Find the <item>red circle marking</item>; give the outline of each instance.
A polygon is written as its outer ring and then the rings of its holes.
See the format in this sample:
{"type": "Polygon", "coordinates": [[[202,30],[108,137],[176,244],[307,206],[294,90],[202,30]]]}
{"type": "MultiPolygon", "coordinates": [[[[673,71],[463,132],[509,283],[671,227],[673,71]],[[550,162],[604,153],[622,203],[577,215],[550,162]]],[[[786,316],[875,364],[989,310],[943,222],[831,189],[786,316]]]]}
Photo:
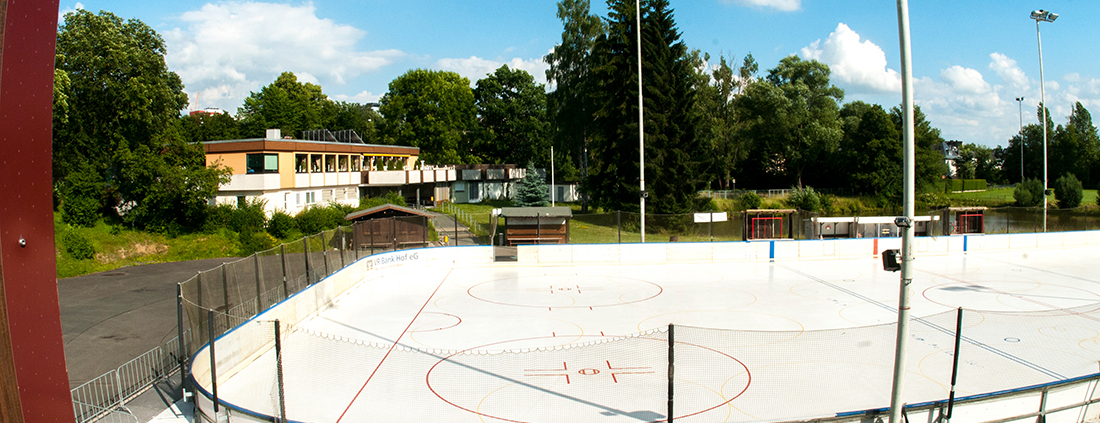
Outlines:
{"type": "Polygon", "coordinates": [[[457,321],[449,326],[433,328],[429,329],[415,329],[410,331],[411,333],[415,333],[436,331],[448,329],[455,327],[462,323],[462,319],[458,316],[453,314],[448,313],[434,312],[423,312],[422,315],[427,314],[433,314],[446,316],[454,318],[457,321]]]}
{"type": "MultiPolygon", "coordinates": [[[[481,416],[503,421],[515,423],[532,423],[526,421],[504,418],[483,413],[463,407],[445,398],[433,388],[430,379],[432,373],[438,365],[457,355],[470,351],[490,346],[512,342],[552,338],[550,337],[531,337],[496,342],[463,350],[447,356],[435,363],[428,371],[425,376],[425,381],[427,386],[437,398],[459,409],[481,416]]],[[[748,379],[743,389],[725,401],[705,409],[674,417],[676,419],[693,416],[707,412],[728,404],[745,393],[752,382],[752,376],[750,371],[744,363],[730,355],[712,348],[695,344],[676,341],[676,344],[691,346],[708,350],[726,357],[738,363],[743,369],[748,379]]],[[[643,337],[639,338],[658,342],[666,342],[668,341],[652,338],[643,337]]],[[[666,422],[668,418],[652,421],[648,423],[666,422]]],[[[582,374],[587,370],[597,370],[595,369],[583,369],[578,372],[582,374]]],[[[594,335],[581,335],[585,336],[596,336],[594,335]]]]}
{"type": "MultiPolygon", "coordinates": [[[[532,304],[512,303],[487,299],[474,294],[474,289],[482,285],[500,282],[501,280],[488,281],[476,284],[467,289],[468,295],[478,300],[494,304],[509,306],[540,308],[550,307],[555,308],[577,308],[600,307],[607,307],[638,303],[646,301],[656,297],[663,293],[663,287],[655,283],[640,279],[617,276],[613,276],[617,278],[640,282],[651,285],[657,288],[657,292],[651,296],[631,301],[620,301],[616,303],[600,304],[577,304],[566,306],[557,306],[550,304],[532,304]]],[[[519,279],[517,278],[508,278],[511,279],[519,279]]]]}

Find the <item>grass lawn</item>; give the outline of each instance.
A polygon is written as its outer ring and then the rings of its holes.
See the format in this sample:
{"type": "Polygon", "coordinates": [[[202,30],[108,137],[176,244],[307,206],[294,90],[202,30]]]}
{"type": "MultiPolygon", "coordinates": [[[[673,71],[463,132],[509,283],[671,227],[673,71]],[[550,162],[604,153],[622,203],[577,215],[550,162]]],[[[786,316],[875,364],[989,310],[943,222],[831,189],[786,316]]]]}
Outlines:
{"type": "Polygon", "coordinates": [[[57,278],[64,278],[105,271],[123,267],[145,264],[235,256],[238,249],[234,234],[227,231],[211,234],[191,234],[172,238],[162,235],[113,227],[102,222],[91,228],[71,227],[61,221],[59,213],[55,213],[54,219],[57,268],[57,278]],[[67,249],[70,232],[89,241],[95,251],[93,259],[76,259],[67,249]]]}
{"type": "MultiPolygon", "coordinates": [[[[966,202],[972,202],[976,205],[991,207],[999,207],[1010,206],[1014,204],[1015,200],[1013,196],[1014,188],[994,188],[983,191],[954,193],[947,194],[947,197],[952,200],[963,200],[966,202]]],[[[1083,190],[1082,206],[1087,206],[1096,205],[1098,195],[1096,190],[1083,190]]],[[[1051,199],[1052,203],[1055,200],[1051,199]]]]}

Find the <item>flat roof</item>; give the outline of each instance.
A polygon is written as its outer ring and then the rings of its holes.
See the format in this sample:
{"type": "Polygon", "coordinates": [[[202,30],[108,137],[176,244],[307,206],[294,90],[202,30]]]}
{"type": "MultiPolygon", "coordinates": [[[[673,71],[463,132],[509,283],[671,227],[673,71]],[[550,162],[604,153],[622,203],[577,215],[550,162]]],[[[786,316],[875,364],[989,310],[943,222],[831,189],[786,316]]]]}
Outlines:
{"type": "Polygon", "coordinates": [[[287,139],[250,138],[246,139],[210,141],[202,142],[205,153],[255,152],[262,151],[298,152],[335,153],[355,153],[385,155],[419,155],[419,147],[367,144],[287,139]]]}
{"type": "Polygon", "coordinates": [[[511,217],[525,217],[548,216],[555,217],[572,216],[572,209],[569,207],[506,207],[501,209],[501,215],[506,218],[511,217]]]}

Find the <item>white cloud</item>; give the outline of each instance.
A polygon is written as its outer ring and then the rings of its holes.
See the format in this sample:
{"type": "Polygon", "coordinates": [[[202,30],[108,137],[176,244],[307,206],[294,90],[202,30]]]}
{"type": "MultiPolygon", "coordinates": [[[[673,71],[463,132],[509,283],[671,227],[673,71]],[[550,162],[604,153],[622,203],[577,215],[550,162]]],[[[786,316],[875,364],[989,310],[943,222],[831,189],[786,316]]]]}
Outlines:
{"type": "Polygon", "coordinates": [[[369,103],[377,103],[380,99],[382,95],[367,91],[363,91],[355,95],[351,96],[341,94],[332,96],[336,101],[350,102],[362,104],[369,103]]]}
{"type": "Polygon", "coordinates": [[[250,93],[270,83],[283,71],[295,72],[301,82],[319,83],[324,88],[343,84],[361,74],[377,70],[405,55],[398,50],[358,51],[355,44],[367,34],[363,30],[317,17],[313,4],[308,2],[298,6],[286,4],[251,2],[226,2],[204,5],[200,9],[184,13],[180,18],[187,28],[176,28],[164,33],[169,49],[166,59],[171,69],[180,75],[189,93],[201,92],[201,104],[191,106],[208,107],[213,106],[234,111],[250,93]]]}
{"type": "Polygon", "coordinates": [[[437,65],[441,70],[453,71],[470,80],[471,86],[475,86],[477,81],[492,73],[506,63],[511,69],[523,69],[532,75],[536,83],[546,84],[545,71],[550,67],[541,58],[524,60],[520,58],[513,58],[506,62],[500,59],[496,60],[490,60],[474,56],[467,58],[447,58],[438,60],[437,65]]]}
{"type": "Polygon", "coordinates": [[[781,11],[787,12],[801,10],[801,0],[722,0],[723,3],[729,3],[756,8],[772,8],[781,11]]]}
{"type": "Polygon", "coordinates": [[[85,6],[81,2],[77,2],[74,6],[70,8],[68,7],[61,9],[58,14],[58,23],[60,24],[64,22],[64,15],[68,13],[74,12],[77,10],[84,10],[85,6]]]}
{"type": "Polygon", "coordinates": [[[1001,80],[1011,88],[1018,91],[1025,91],[1029,89],[1029,82],[1026,76],[1015,60],[1009,58],[1003,54],[994,52],[989,55],[992,61],[989,65],[990,69],[994,70],[1001,80]]]}
{"type": "Polygon", "coordinates": [[[800,51],[802,58],[809,60],[815,60],[829,65],[832,77],[843,89],[856,93],[888,93],[901,91],[900,75],[897,71],[888,68],[885,54],[881,48],[869,40],[860,41],[860,35],[843,23],[839,23],[835,31],[831,33],[827,39],[815,41],[800,51]]]}

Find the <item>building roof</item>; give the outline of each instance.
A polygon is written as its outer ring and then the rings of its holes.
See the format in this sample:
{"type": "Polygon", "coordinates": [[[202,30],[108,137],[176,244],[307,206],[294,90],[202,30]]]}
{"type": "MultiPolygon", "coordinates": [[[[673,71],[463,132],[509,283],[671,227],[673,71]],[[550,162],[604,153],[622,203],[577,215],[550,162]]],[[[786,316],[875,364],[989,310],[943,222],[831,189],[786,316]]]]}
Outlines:
{"type": "Polygon", "coordinates": [[[388,155],[415,156],[419,155],[419,147],[365,144],[287,139],[253,138],[248,139],[210,141],[202,142],[206,154],[218,153],[258,152],[262,151],[275,152],[347,153],[360,153],[368,155],[388,155]]]}
{"type": "Polygon", "coordinates": [[[392,204],[384,204],[370,208],[350,213],[345,216],[345,220],[349,221],[358,220],[368,220],[374,218],[380,218],[398,216],[415,216],[432,217],[431,214],[410,208],[392,204]]]}
{"type": "Polygon", "coordinates": [[[501,215],[506,218],[511,217],[534,217],[538,216],[565,217],[572,217],[572,209],[569,207],[506,207],[502,208],[501,215]]]}

